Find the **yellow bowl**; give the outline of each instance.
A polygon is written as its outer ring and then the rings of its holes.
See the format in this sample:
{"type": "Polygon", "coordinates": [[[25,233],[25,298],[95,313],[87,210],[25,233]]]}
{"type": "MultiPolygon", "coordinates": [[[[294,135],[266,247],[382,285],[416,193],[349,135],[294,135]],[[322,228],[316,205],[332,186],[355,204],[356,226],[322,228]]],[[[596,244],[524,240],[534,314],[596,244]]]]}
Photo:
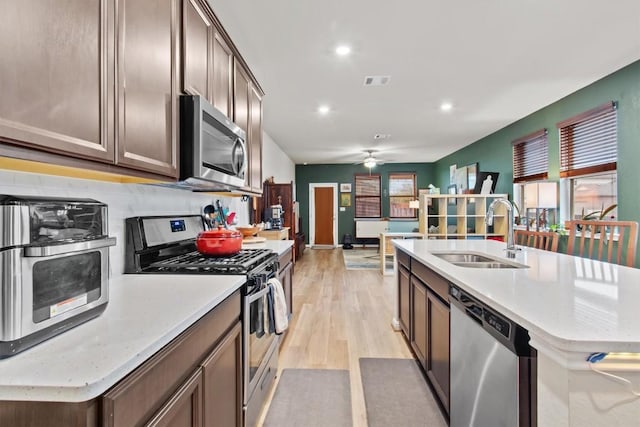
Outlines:
{"type": "Polygon", "coordinates": [[[255,226],[236,226],[235,228],[241,233],[242,233],[243,237],[250,237],[256,235],[262,228],[263,227],[255,226]]]}

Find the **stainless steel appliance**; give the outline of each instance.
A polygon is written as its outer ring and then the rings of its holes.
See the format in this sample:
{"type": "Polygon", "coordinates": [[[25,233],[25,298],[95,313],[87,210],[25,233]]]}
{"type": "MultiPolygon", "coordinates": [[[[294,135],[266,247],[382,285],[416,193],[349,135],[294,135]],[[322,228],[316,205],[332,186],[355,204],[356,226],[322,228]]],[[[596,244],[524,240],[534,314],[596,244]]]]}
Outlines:
{"type": "Polygon", "coordinates": [[[281,229],[283,225],[284,218],[284,214],[283,210],[282,205],[278,204],[279,205],[270,205],[270,216],[271,228],[276,229],[281,229]]]}
{"type": "Polygon", "coordinates": [[[525,329],[501,315],[456,286],[451,285],[450,290],[451,299],[450,352],[451,362],[450,427],[531,427],[536,426],[536,365],[535,350],[529,346],[529,335],[525,329]]]}
{"type": "Polygon", "coordinates": [[[269,289],[266,282],[277,274],[278,266],[278,255],[269,249],[241,250],[238,254],[227,257],[206,257],[197,252],[195,245],[195,239],[198,233],[204,229],[204,218],[199,215],[143,217],[127,218],[126,223],[125,273],[178,274],[205,274],[214,275],[225,274],[246,275],[246,283],[243,287],[242,309],[243,323],[243,363],[244,379],[243,396],[245,425],[250,427],[256,424],[261,409],[277,372],[278,350],[279,337],[265,327],[263,322],[266,300],[269,289]]]}
{"type": "Polygon", "coordinates": [[[115,245],[116,239],[108,236],[107,206],[94,200],[86,199],[67,199],[6,195],[0,196],[0,358],[11,356],[99,315],[106,307],[108,301],[109,247],[115,245]]]}
{"type": "Polygon", "coordinates": [[[247,166],[247,152],[245,142],[246,137],[245,132],[206,100],[199,96],[183,95],[180,99],[181,110],[180,123],[180,146],[181,150],[180,178],[186,186],[203,190],[228,190],[241,188],[245,186],[245,174],[247,166]]]}

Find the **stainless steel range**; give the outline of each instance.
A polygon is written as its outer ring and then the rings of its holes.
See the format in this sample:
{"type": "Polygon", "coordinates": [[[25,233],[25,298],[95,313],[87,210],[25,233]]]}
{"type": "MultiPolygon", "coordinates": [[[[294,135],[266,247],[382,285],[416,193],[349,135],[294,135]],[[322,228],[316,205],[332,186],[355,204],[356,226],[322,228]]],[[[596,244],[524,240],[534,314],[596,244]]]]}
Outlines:
{"type": "Polygon", "coordinates": [[[243,343],[243,359],[244,379],[243,396],[245,425],[251,427],[256,424],[261,409],[277,371],[278,345],[279,337],[263,323],[267,295],[269,290],[266,283],[270,278],[275,277],[278,269],[278,255],[269,249],[242,250],[237,254],[227,257],[210,257],[201,255],[196,249],[195,240],[197,234],[205,229],[204,219],[198,215],[174,216],[136,217],[126,219],[125,273],[173,274],[246,275],[246,283],[242,289],[243,343]]]}

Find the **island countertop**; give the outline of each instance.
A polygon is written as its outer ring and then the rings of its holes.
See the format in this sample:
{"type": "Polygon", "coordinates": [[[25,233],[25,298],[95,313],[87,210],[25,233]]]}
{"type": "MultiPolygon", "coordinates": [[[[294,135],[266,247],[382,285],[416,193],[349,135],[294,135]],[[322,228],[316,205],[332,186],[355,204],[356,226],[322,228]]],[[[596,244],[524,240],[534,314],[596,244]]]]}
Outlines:
{"type": "Polygon", "coordinates": [[[444,277],[527,329],[535,341],[565,352],[640,352],[640,318],[637,314],[640,297],[640,270],[632,268],[525,247],[517,253],[514,259],[508,259],[505,250],[505,243],[488,240],[394,240],[393,244],[444,277]],[[460,267],[438,258],[434,252],[463,251],[484,253],[528,266],[520,269],[488,269],[460,267]]]}
{"type": "Polygon", "coordinates": [[[150,275],[122,275],[111,279],[109,290],[109,300],[106,310],[99,316],[21,353],[0,361],[0,400],[79,402],[89,400],[101,394],[119,381],[243,285],[246,280],[246,276],[224,275],[150,275]]]}

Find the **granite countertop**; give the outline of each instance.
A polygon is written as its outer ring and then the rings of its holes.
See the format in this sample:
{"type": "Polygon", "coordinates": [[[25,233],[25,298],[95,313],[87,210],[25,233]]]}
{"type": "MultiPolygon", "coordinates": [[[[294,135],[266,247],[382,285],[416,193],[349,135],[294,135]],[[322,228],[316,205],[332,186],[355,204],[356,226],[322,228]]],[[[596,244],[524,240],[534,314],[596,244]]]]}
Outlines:
{"type": "Polygon", "coordinates": [[[14,356],[0,361],[0,400],[62,401],[73,402],[87,401],[103,393],[176,337],[244,284],[246,276],[166,275],[122,275],[110,280],[109,301],[106,310],[100,316],[14,356]]]}
{"type": "Polygon", "coordinates": [[[534,347],[536,342],[564,352],[640,352],[640,318],[637,314],[637,306],[640,299],[640,270],[632,268],[525,247],[520,250],[512,261],[529,266],[521,269],[486,269],[459,267],[437,257],[432,253],[456,250],[486,253],[506,260],[505,243],[489,240],[394,240],[393,245],[406,252],[450,281],[529,330],[534,347]]]}

